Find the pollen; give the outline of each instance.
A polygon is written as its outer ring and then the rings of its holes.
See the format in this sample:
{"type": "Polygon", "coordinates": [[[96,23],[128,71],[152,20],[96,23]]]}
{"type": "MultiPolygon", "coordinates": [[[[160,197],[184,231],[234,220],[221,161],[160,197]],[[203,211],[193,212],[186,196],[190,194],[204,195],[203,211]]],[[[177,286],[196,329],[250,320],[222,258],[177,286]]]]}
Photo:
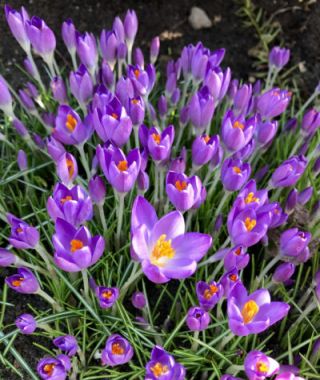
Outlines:
{"type": "Polygon", "coordinates": [[[74,173],[75,169],[73,161],[70,159],[66,159],[66,163],[69,175],[70,180],[71,179],[74,173]]]}
{"type": "Polygon", "coordinates": [[[255,197],[253,192],[250,192],[245,199],[245,203],[248,204],[255,202],[259,202],[260,199],[256,197],[255,197]]]}
{"type": "Polygon", "coordinates": [[[159,134],[155,133],[154,133],[151,135],[153,139],[156,143],[157,144],[159,145],[161,141],[161,136],[159,134]]]}
{"type": "Polygon", "coordinates": [[[269,366],[265,362],[259,361],[256,363],[256,367],[257,371],[261,372],[262,373],[267,373],[269,370],[269,366]]]}
{"type": "Polygon", "coordinates": [[[70,249],[72,253],[73,253],[82,248],[83,248],[84,245],[82,241],[80,240],[74,239],[70,241],[70,249]]]}
{"type": "Polygon", "coordinates": [[[164,234],[159,237],[159,238],[155,244],[152,251],[150,260],[152,264],[156,265],[157,266],[162,266],[163,262],[160,260],[164,258],[168,259],[172,259],[175,255],[175,250],[172,248],[171,243],[171,238],[170,240],[166,240],[166,235],[164,234]]]}
{"type": "Polygon", "coordinates": [[[17,234],[18,233],[22,233],[23,232],[23,228],[19,227],[16,229],[17,234]]]}
{"type": "Polygon", "coordinates": [[[233,169],[234,173],[239,174],[243,173],[242,172],[240,168],[236,166],[234,166],[233,169]]]}
{"type": "Polygon", "coordinates": [[[234,252],[235,255],[239,256],[241,253],[241,248],[237,248],[234,252]]]}
{"type": "Polygon", "coordinates": [[[127,171],[128,169],[128,162],[125,160],[123,160],[119,162],[117,166],[118,169],[122,172],[127,171]]]}
{"type": "Polygon", "coordinates": [[[250,217],[248,217],[246,218],[244,223],[247,230],[249,233],[256,225],[256,220],[254,219],[250,219],[250,217]]]}
{"type": "Polygon", "coordinates": [[[251,300],[249,300],[249,301],[245,303],[242,309],[241,314],[243,318],[244,323],[247,324],[251,322],[259,311],[259,307],[255,301],[251,300]]]}
{"type": "Polygon", "coordinates": [[[230,276],[229,274],[229,279],[234,282],[238,280],[238,276],[235,274],[231,274],[230,276]]]}
{"type": "Polygon", "coordinates": [[[120,355],[124,354],[124,350],[125,351],[123,347],[118,343],[113,343],[112,346],[111,350],[113,355],[120,355]]]}
{"type": "Polygon", "coordinates": [[[118,120],[119,116],[115,113],[113,113],[111,114],[112,118],[113,118],[117,120],[118,120]]]}
{"type": "Polygon", "coordinates": [[[20,278],[13,281],[12,280],[12,285],[15,287],[19,287],[24,280],[23,276],[22,278],[21,276],[20,278]]]}
{"type": "Polygon", "coordinates": [[[244,124],[240,123],[242,122],[236,121],[235,121],[233,125],[233,128],[238,128],[242,130],[244,129],[244,124]]]}
{"type": "Polygon", "coordinates": [[[176,189],[180,191],[180,192],[186,189],[187,187],[187,183],[188,182],[184,181],[177,180],[175,183],[175,185],[176,189]]]}
{"type": "Polygon", "coordinates": [[[210,136],[206,135],[204,137],[203,135],[203,140],[204,140],[206,144],[210,141],[210,136]]]}
{"type": "Polygon", "coordinates": [[[168,366],[166,365],[164,365],[159,362],[157,362],[154,366],[150,368],[153,374],[156,378],[158,378],[163,375],[167,373],[168,371],[168,366]]]}
{"type": "Polygon", "coordinates": [[[218,287],[214,285],[210,285],[208,290],[207,288],[206,290],[205,290],[203,295],[205,299],[210,300],[214,294],[216,294],[218,291],[218,287]]]}
{"type": "Polygon", "coordinates": [[[131,100],[131,103],[135,105],[139,104],[139,100],[134,98],[134,99],[131,100]]]}
{"type": "Polygon", "coordinates": [[[77,125],[77,121],[76,118],[74,118],[70,113],[69,115],[68,113],[67,118],[65,125],[70,132],[73,132],[75,129],[77,125]]]}
{"type": "Polygon", "coordinates": [[[61,198],[60,203],[63,204],[68,201],[72,200],[72,196],[67,196],[63,198],[61,198]]]}
{"type": "Polygon", "coordinates": [[[102,293],[102,297],[105,299],[109,299],[108,300],[112,297],[112,292],[109,290],[105,291],[103,291],[102,293]]]}
{"type": "Polygon", "coordinates": [[[135,77],[138,78],[139,78],[140,74],[140,70],[139,69],[135,69],[134,72],[135,77]]]}
{"type": "Polygon", "coordinates": [[[52,376],[55,366],[55,364],[53,363],[49,364],[47,364],[43,367],[43,371],[49,376],[52,376]]]}

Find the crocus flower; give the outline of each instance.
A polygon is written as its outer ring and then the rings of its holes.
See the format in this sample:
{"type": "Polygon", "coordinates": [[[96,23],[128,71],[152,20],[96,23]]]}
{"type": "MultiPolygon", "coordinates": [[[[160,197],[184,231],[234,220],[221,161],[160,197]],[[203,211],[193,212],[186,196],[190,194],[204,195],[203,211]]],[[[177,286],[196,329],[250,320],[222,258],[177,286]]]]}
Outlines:
{"type": "Polygon", "coordinates": [[[199,303],[202,308],[206,311],[208,311],[212,309],[218,302],[222,297],[223,295],[223,288],[221,284],[214,281],[209,282],[211,283],[207,283],[205,282],[201,281],[196,283],[196,292],[199,303]]]}
{"type": "Polygon", "coordinates": [[[114,287],[108,287],[98,286],[95,288],[95,292],[99,302],[100,307],[104,309],[107,309],[113,306],[117,300],[119,296],[119,289],[114,287]]]}
{"type": "Polygon", "coordinates": [[[234,95],[233,100],[233,110],[236,115],[249,113],[251,103],[252,91],[252,85],[250,84],[242,84],[244,85],[238,87],[234,95]]]}
{"type": "Polygon", "coordinates": [[[10,244],[12,244],[15,248],[20,249],[34,249],[39,241],[39,233],[36,228],[29,225],[25,222],[20,219],[9,213],[7,215],[7,219],[11,227],[11,234],[9,240],[10,244]]]}
{"type": "Polygon", "coordinates": [[[236,191],[240,189],[247,181],[251,173],[251,168],[249,163],[244,163],[239,159],[235,159],[229,158],[224,161],[222,166],[221,173],[221,180],[225,190],[232,191],[236,191]]]}
{"type": "Polygon", "coordinates": [[[98,60],[98,55],[96,41],[95,36],[91,33],[86,32],[82,35],[76,32],[76,50],[79,57],[81,61],[87,68],[90,73],[93,74],[97,64],[98,60]]]}
{"type": "Polygon", "coordinates": [[[85,65],[81,64],[76,72],[71,71],[69,76],[70,88],[72,94],[82,106],[86,105],[92,97],[93,91],[93,84],[92,79],[85,65]]]}
{"type": "Polygon", "coordinates": [[[133,98],[128,100],[128,113],[131,119],[134,126],[140,126],[143,122],[145,114],[145,106],[142,98],[140,97],[135,97],[133,98]]]}
{"type": "Polygon", "coordinates": [[[266,121],[264,122],[258,122],[257,125],[255,134],[257,143],[262,146],[264,146],[270,143],[273,139],[277,131],[278,127],[278,122],[276,121],[266,121]]]}
{"type": "Polygon", "coordinates": [[[292,228],[283,232],[280,237],[280,252],[281,256],[287,260],[299,263],[307,261],[310,255],[308,245],[311,240],[312,236],[310,232],[306,232],[298,230],[298,228],[292,228]]]}
{"type": "Polygon", "coordinates": [[[197,176],[187,177],[186,174],[169,171],[167,175],[166,182],[166,191],[170,201],[174,205],[176,209],[182,212],[189,210],[197,201],[201,195],[202,184],[200,178],[197,176]]]}
{"type": "Polygon", "coordinates": [[[250,334],[258,334],[285,317],[289,313],[290,306],[283,302],[272,302],[268,290],[264,289],[259,289],[249,295],[248,294],[246,289],[240,282],[233,287],[228,299],[228,308],[229,327],[234,334],[238,336],[246,336],[250,334]]]}
{"type": "Polygon", "coordinates": [[[150,61],[153,65],[156,62],[159,54],[160,46],[160,38],[157,36],[152,39],[150,47],[150,61]]]}
{"type": "Polygon", "coordinates": [[[207,136],[209,135],[203,135],[195,138],[192,144],[192,163],[197,166],[201,166],[206,164],[212,159],[216,152],[220,143],[219,135],[207,136]]]}
{"type": "Polygon", "coordinates": [[[290,50],[288,49],[278,47],[280,46],[277,46],[273,47],[269,54],[269,65],[270,67],[274,67],[278,70],[282,69],[288,62],[290,57],[290,50]]]}
{"type": "Polygon", "coordinates": [[[59,218],[66,220],[69,223],[75,226],[78,226],[82,224],[86,221],[91,219],[93,215],[93,208],[91,199],[86,192],[82,187],[78,185],[69,189],[64,185],[58,182],[54,189],[53,196],[48,198],[47,205],[47,211],[51,218],[55,221],[59,218]]]}
{"type": "Polygon", "coordinates": [[[244,268],[248,265],[250,259],[250,255],[247,252],[246,248],[241,245],[237,245],[228,251],[224,257],[224,267],[226,271],[230,271],[233,268],[237,268],[235,269],[240,270],[244,268]]]}
{"type": "Polygon", "coordinates": [[[0,109],[7,115],[11,117],[15,117],[14,116],[12,105],[12,98],[8,88],[8,86],[4,78],[0,75],[0,109]]]}
{"type": "Polygon", "coordinates": [[[239,378],[238,377],[234,377],[234,376],[228,374],[224,374],[220,379],[221,380],[243,380],[239,378]]]}
{"type": "Polygon", "coordinates": [[[288,371],[284,372],[280,373],[282,374],[277,375],[275,379],[273,380],[305,380],[305,379],[299,376],[298,376],[292,372],[287,372],[288,371]]]}
{"type": "Polygon", "coordinates": [[[61,269],[68,272],[77,272],[89,267],[97,262],[104,252],[105,244],[104,240],[102,236],[96,236],[92,237],[88,229],[84,226],[77,230],[74,226],[62,219],[58,218],[56,221],[55,230],[56,231],[52,239],[55,250],[54,255],[54,263],[61,269]]]}
{"type": "Polygon", "coordinates": [[[217,68],[216,69],[210,70],[208,71],[204,80],[203,84],[208,87],[209,91],[213,97],[216,103],[220,101],[225,95],[228,89],[230,82],[231,76],[231,72],[230,68],[227,68],[224,73],[221,69],[217,68]]]}
{"type": "Polygon", "coordinates": [[[50,86],[54,99],[56,100],[61,104],[66,104],[68,100],[67,99],[67,94],[65,84],[62,78],[60,77],[55,77],[51,80],[50,85],[50,86]]]}
{"type": "Polygon", "coordinates": [[[211,122],[215,109],[214,100],[207,87],[203,87],[203,88],[194,94],[191,99],[189,103],[189,117],[191,122],[198,132],[199,134],[203,132],[208,126],[211,122]]]}
{"type": "Polygon", "coordinates": [[[202,233],[185,233],[185,224],[182,214],[178,211],[174,211],[166,215],[159,220],[153,207],[144,197],[138,196],[135,200],[133,207],[131,219],[131,227],[132,237],[131,241],[133,258],[141,262],[143,271],[152,282],[159,283],[167,282],[171,279],[179,279],[191,276],[195,271],[197,266],[197,262],[204,256],[210,247],[212,240],[210,236],[202,233]]]}
{"type": "Polygon", "coordinates": [[[39,289],[39,284],[36,278],[30,270],[26,268],[18,268],[17,272],[19,272],[17,274],[7,277],[6,277],[5,281],[8,286],[12,289],[19,293],[28,294],[32,294],[36,293],[39,289]]]}
{"type": "Polygon", "coordinates": [[[298,190],[295,188],[293,188],[289,193],[287,199],[286,198],[285,208],[286,212],[291,212],[296,207],[298,199],[298,190]]]}
{"type": "Polygon", "coordinates": [[[124,338],[121,335],[115,334],[109,337],[106,342],[105,348],[102,352],[101,360],[103,365],[114,366],[123,364],[129,362],[133,356],[134,352],[132,347],[130,343],[124,338]]]}
{"type": "Polygon", "coordinates": [[[200,331],[205,330],[208,326],[211,320],[210,316],[207,311],[206,311],[201,307],[195,306],[197,307],[191,307],[188,311],[186,319],[186,323],[188,327],[191,331],[200,331]]]}
{"type": "Polygon", "coordinates": [[[276,283],[282,283],[287,281],[291,278],[295,271],[295,265],[289,262],[287,262],[279,265],[276,269],[272,277],[272,281],[276,283]]]}
{"type": "Polygon", "coordinates": [[[318,110],[312,109],[309,110],[309,111],[304,114],[301,125],[302,130],[304,134],[308,136],[312,136],[320,126],[320,113],[316,111],[318,110]]]}
{"type": "Polygon", "coordinates": [[[126,41],[127,41],[128,45],[132,46],[136,35],[138,30],[138,21],[136,13],[134,10],[128,10],[125,17],[123,25],[124,25],[124,29],[126,41]]]}
{"type": "MultiPolygon", "coordinates": [[[[269,225],[269,229],[277,228],[278,227],[282,225],[286,222],[288,218],[288,214],[285,213],[281,207],[279,203],[275,202],[272,203],[266,206],[266,210],[264,211],[270,211],[271,215],[271,220],[269,225]]],[[[259,210],[263,211],[263,207],[259,210]]]]}
{"type": "Polygon", "coordinates": [[[272,175],[271,182],[274,187],[283,187],[294,186],[303,174],[305,170],[307,165],[307,161],[304,156],[293,156],[285,161],[276,169],[272,175]]]}
{"type": "Polygon", "coordinates": [[[65,380],[67,377],[67,373],[71,368],[71,363],[69,358],[65,355],[59,355],[55,358],[49,357],[41,359],[37,366],[37,371],[41,379],[46,380],[65,380]]]}
{"type": "Polygon", "coordinates": [[[72,108],[67,105],[60,105],[58,109],[58,113],[55,122],[55,127],[53,137],[58,140],[64,144],[71,145],[78,145],[83,143],[89,139],[93,133],[93,129],[88,119],[82,122],[79,116],[72,108]]]}
{"type": "Polygon", "coordinates": [[[77,352],[79,348],[77,341],[75,337],[70,335],[63,335],[65,336],[60,336],[56,338],[53,340],[53,344],[62,351],[63,351],[70,357],[74,356],[77,352]]]}
{"type": "Polygon", "coordinates": [[[266,377],[271,377],[278,372],[280,366],[278,362],[272,358],[259,351],[252,351],[247,354],[244,363],[245,372],[249,380],[265,380],[266,377]]]}
{"type": "Polygon", "coordinates": [[[91,198],[95,204],[99,205],[103,204],[105,199],[106,193],[106,187],[102,178],[96,175],[91,178],[88,185],[89,189],[89,193],[91,198]]]}
{"type": "Polygon", "coordinates": [[[103,148],[99,145],[97,148],[97,156],[101,167],[107,179],[114,189],[120,193],[126,193],[131,190],[134,185],[136,180],[139,173],[141,162],[141,158],[140,153],[138,149],[131,150],[126,157],[121,149],[113,147],[103,148]]]}
{"type": "Polygon", "coordinates": [[[5,9],[5,16],[11,31],[13,35],[25,52],[29,52],[30,48],[30,42],[26,32],[25,23],[29,18],[28,14],[24,7],[22,7],[20,12],[14,9],[7,5],[3,8],[5,9]]]}
{"type": "Polygon", "coordinates": [[[138,292],[134,292],[131,298],[131,301],[134,307],[138,309],[143,309],[146,305],[147,302],[145,297],[144,294],[145,293],[140,292],[136,291],[138,292]]]}
{"type": "Polygon", "coordinates": [[[227,299],[228,298],[232,290],[237,283],[241,283],[241,281],[238,274],[238,270],[235,268],[233,268],[233,269],[227,272],[221,277],[220,282],[222,285],[224,291],[224,295],[227,299]]]}
{"type": "Polygon", "coordinates": [[[20,170],[23,171],[27,169],[28,167],[28,163],[27,156],[24,150],[19,150],[18,153],[17,158],[17,162],[20,170]]]}
{"type": "Polygon", "coordinates": [[[33,316],[30,314],[22,314],[15,320],[15,324],[22,334],[29,335],[33,333],[36,329],[37,327],[37,323],[33,316]]]}
{"type": "Polygon", "coordinates": [[[0,267],[6,267],[15,264],[17,261],[17,257],[8,250],[4,248],[0,248],[0,267]]]}
{"type": "Polygon", "coordinates": [[[77,162],[75,158],[72,154],[68,153],[63,153],[57,161],[57,174],[61,181],[67,186],[71,185],[75,178],[77,177],[78,173],[78,169],[77,162]]]}
{"type": "Polygon", "coordinates": [[[76,29],[71,19],[68,19],[62,23],[62,36],[64,43],[66,46],[68,50],[71,55],[75,53],[76,47],[76,29]]]}
{"type": "MultiPolygon", "coordinates": [[[[12,125],[16,131],[19,135],[25,138],[28,136],[28,131],[25,126],[19,119],[15,118],[12,122],[12,125]]],[[[0,78],[0,89],[1,87],[1,76],[0,78]]],[[[1,108],[1,103],[0,105],[0,110],[1,108]]]]}
{"type": "Polygon", "coordinates": [[[258,190],[255,180],[249,180],[239,193],[237,197],[233,207],[240,209],[248,208],[252,208],[256,209],[262,206],[267,202],[268,198],[268,191],[265,189],[258,190]]]}
{"type": "Polygon", "coordinates": [[[117,56],[117,47],[118,49],[119,42],[116,35],[114,31],[110,31],[102,30],[100,37],[100,46],[103,58],[104,58],[109,65],[110,65],[111,69],[113,68],[116,62],[117,56]]]}
{"type": "Polygon", "coordinates": [[[274,88],[264,93],[258,98],[257,103],[257,109],[260,114],[263,118],[270,119],[275,117],[283,113],[286,109],[290,101],[291,97],[291,93],[286,90],[281,90],[278,88],[274,88]]]}
{"type": "Polygon", "coordinates": [[[313,188],[311,185],[300,192],[298,196],[298,202],[300,205],[304,205],[309,201],[313,194],[313,188]]]}
{"type": "Polygon", "coordinates": [[[151,353],[151,360],[147,363],[146,368],[145,380],[170,379],[178,380],[182,380],[186,379],[186,372],[185,368],[181,364],[176,362],[172,355],[168,354],[163,348],[159,346],[155,346],[151,353]]]}
{"type": "Polygon", "coordinates": [[[132,82],[136,92],[135,94],[143,97],[148,95],[151,91],[155,81],[155,70],[153,65],[148,65],[145,70],[141,67],[137,65],[133,66],[129,64],[127,71],[127,76],[132,82]]]}

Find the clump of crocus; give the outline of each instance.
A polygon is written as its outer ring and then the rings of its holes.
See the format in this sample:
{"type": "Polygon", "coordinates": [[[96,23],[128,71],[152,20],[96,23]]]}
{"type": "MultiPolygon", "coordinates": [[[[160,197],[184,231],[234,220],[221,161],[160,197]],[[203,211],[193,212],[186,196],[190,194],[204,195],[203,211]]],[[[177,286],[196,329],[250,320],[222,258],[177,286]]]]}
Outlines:
{"type": "Polygon", "coordinates": [[[101,359],[103,365],[114,366],[120,365],[128,362],[132,359],[134,352],[132,347],[130,343],[124,338],[121,335],[115,334],[110,336],[107,340],[104,350],[102,351],[102,355],[101,359]]]}

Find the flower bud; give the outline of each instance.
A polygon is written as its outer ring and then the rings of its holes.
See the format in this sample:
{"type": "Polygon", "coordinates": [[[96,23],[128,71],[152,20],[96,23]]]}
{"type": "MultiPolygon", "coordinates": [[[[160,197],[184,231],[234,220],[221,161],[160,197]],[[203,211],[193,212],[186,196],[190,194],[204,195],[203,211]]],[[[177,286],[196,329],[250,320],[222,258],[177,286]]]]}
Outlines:
{"type": "Polygon", "coordinates": [[[280,264],[276,269],[272,277],[272,281],[276,283],[281,283],[285,282],[291,278],[295,271],[295,266],[294,264],[289,262],[285,262],[285,263],[280,264]]]}

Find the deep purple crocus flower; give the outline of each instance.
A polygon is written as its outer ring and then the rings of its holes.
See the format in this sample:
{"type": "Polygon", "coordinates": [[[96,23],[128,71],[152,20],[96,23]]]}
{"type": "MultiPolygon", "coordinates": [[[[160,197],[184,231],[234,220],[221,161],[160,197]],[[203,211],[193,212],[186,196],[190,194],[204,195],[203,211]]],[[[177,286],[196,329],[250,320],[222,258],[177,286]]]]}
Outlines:
{"type": "Polygon", "coordinates": [[[289,305],[283,302],[272,302],[268,290],[264,289],[259,289],[249,295],[245,287],[240,282],[233,287],[228,299],[228,308],[229,327],[234,334],[238,336],[246,336],[250,334],[257,334],[262,332],[283,318],[288,314],[290,307],[289,305]]]}
{"type": "Polygon", "coordinates": [[[174,205],[176,209],[182,212],[189,210],[197,201],[201,195],[202,184],[200,178],[197,176],[187,177],[186,174],[169,171],[167,175],[166,182],[166,191],[170,201],[174,205]]]}
{"type": "Polygon", "coordinates": [[[6,267],[15,264],[17,261],[17,257],[8,250],[4,248],[0,248],[0,267],[6,267]]]}
{"type": "Polygon", "coordinates": [[[145,298],[144,293],[137,291],[138,292],[134,292],[131,298],[131,301],[134,307],[138,309],[143,309],[146,305],[147,301],[146,300],[146,296],[145,298]]]}
{"type": "Polygon", "coordinates": [[[92,79],[85,65],[81,64],[76,72],[71,71],[69,76],[70,88],[72,94],[82,106],[86,105],[92,97],[93,91],[93,84],[92,79]]]}
{"type": "Polygon", "coordinates": [[[76,29],[71,19],[67,19],[67,20],[63,22],[61,31],[63,40],[70,54],[74,54],[76,49],[76,29]]]}
{"type": "Polygon", "coordinates": [[[288,49],[278,47],[280,46],[277,46],[273,47],[269,54],[269,65],[270,67],[274,67],[279,70],[283,68],[288,62],[290,57],[290,50],[288,49]]]}
{"type": "Polygon", "coordinates": [[[166,215],[158,220],[155,209],[144,197],[138,196],[135,200],[133,207],[131,219],[132,246],[131,252],[134,259],[140,261],[144,273],[152,282],[159,283],[163,283],[167,282],[171,279],[179,279],[191,276],[195,271],[197,267],[197,263],[206,253],[211,246],[212,240],[210,236],[202,233],[185,233],[185,224],[182,214],[178,211],[174,211],[166,215]]]}
{"type": "Polygon", "coordinates": [[[68,272],[78,272],[96,263],[103,254],[105,246],[105,242],[102,236],[96,236],[92,237],[88,229],[84,226],[77,230],[74,226],[62,219],[57,218],[55,227],[56,233],[54,234],[52,239],[55,250],[54,255],[54,263],[61,269],[68,272]]]}
{"type": "Polygon", "coordinates": [[[247,183],[240,192],[236,199],[233,206],[239,208],[237,209],[252,208],[257,209],[267,203],[268,199],[268,191],[265,189],[258,190],[256,184],[256,180],[251,180],[247,182],[247,183]]]}
{"type": "Polygon", "coordinates": [[[11,232],[10,236],[9,241],[15,248],[20,249],[34,249],[39,241],[39,233],[36,228],[29,225],[25,222],[20,219],[9,213],[7,215],[7,220],[11,227],[11,232]]]}
{"type": "Polygon", "coordinates": [[[119,289],[114,287],[110,287],[98,286],[95,288],[95,292],[99,302],[100,307],[103,309],[107,309],[113,306],[117,300],[119,296],[119,289]]]}
{"type": "Polygon", "coordinates": [[[106,342],[106,346],[102,352],[102,356],[101,360],[103,365],[114,366],[124,364],[130,361],[133,356],[134,352],[132,347],[130,343],[124,338],[118,334],[114,334],[109,337],[106,342]]]}
{"type": "Polygon", "coordinates": [[[188,311],[186,319],[186,323],[188,327],[191,331],[201,331],[206,329],[210,323],[211,319],[209,313],[206,311],[201,307],[195,306],[197,307],[191,307],[188,311]]]}
{"type": "Polygon", "coordinates": [[[221,173],[221,180],[225,190],[232,191],[236,191],[240,189],[247,181],[251,173],[251,168],[249,163],[244,163],[239,159],[235,159],[229,158],[224,161],[222,166],[221,173]]]}
{"type": "Polygon", "coordinates": [[[311,240],[312,236],[310,232],[306,232],[298,230],[298,228],[292,228],[283,232],[280,237],[280,253],[282,257],[289,261],[293,261],[294,262],[299,263],[307,261],[310,255],[308,245],[311,240]]]}
{"type": "Polygon", "coordinates": [[[209,135],[203,135],[195,138],[192,144],[192,163],[197,166],[201,166],[206,164],[212,159],[216,152],[220,143],[219,135],[207,136],[209,135]]]}
{"type": "Polygon", "coordinates": [[[278,122],[276,121],[267,121],[263,122],[258,122],[256,128],[255,135],[257,143],[261,146],[265,146],[271,142],[275,136],[278,128],[278,122]]]}
{"type": "Polygon", "coordinates": [[[37,323],[33,316],[30,314],[22,314],[15,320],[15,324],[22,334],[29,335],[33,333],[36,329],[37,327],[37,323]]]}
{"type": "Polygon", "coordinates": [[[136,35],[138,30],[138,19],[135,11],[133,10],[128,10],[125,16],[124,23],[123,23],[126,41],[127,41],[128,45],[132,46],[136,35]]]}
{"type": "Polygon", "coordinates": [[[283,187],[294,186],[303,174],[305,170],[307,165],[307,159],[303,156],[293,156],[285,161],[276,169],[272,175],[271,182],[274,187],[283,187]]]}
{"type": "Polygon", "coordinates": [[[297,204],[298,200],[298,190],[295,188],[293,188],[289,193],[287,199],[286,198],[285,208],[286,212],[290,212],[293,211],[297,204]]]}
{"type": "Polygon", "coordinates": [[[19,272],[17,274],[7,277],[6,277],[5,281],[8,286],[19,293],[28,294],[32,294],[36,293],[39,289],[39,284],[36,278],[30,270],[22,267],[23,268],[18,268],[17,272],[19,272]]]}
{"type": "Polygon", "coordinates": [[[66,89],[65,84],[62,78],[60,77],[55,77],[51,80],[50,85],[50,86],[54,99],[56,100],[61,104],[65,104],[68,102],[66,89]]]}
{"type": "Polygon", "coordinates": [[[106,194],[106,187],[102,178],[101,177],[96,175],[91,178],[88,185],[89,191],[90,196],[93,202],[98,205],[102,205],[104,202],[106,194]]]}
{"type": "Polygon", "coordinates": [[[203,84],[208,87],[209,91],[213,97],[216,103],[222,100],[222,99],[225,95],[228,89],[230,82],[231,76],[231,72],[230,68],[227,68],[224,73],[221,69],[218,68],[211,70],[208,71],[204,80],[203,84]]]}
{"type": "Polygon", "coordinates": [[[291,93],[286,90],[281,90],[278,88],[274,88],[264,93],[258,98],[257,103],[257,109],[260,114],[263,118],[270,119],[275,117],[283,113],[286,109],[290,101],[291,97],[291,93]]]}
{"type": "Polygon", "coordinates": [[[295,271],[295,265],[289,262],[287,262],[279,265],[276,269],[272,277],[272,281],[276,283],[282,283],[287,281],[291,278],[295,271]]]}
{"type": "Polygon", "coordinates": [[[53,340],[53,344],[62,351],[63,351],[70,357],[74,356],[77,352],[79,348],[77,341],[75,337],[71,335],[63,335],[65,336],[60,336],[56,338],[53,340]]]}
{"type": "Polygon", "coordinates": [[[298,203],[301,205],[305,205],[311,198],[313,194],[313,188],[314,187],[310,186],[301,191],[298,196],[298,203]]]}
{"type": "Polygon", "coordinates": [[[211,122],[215,109],[214,100],[207,87],[205,86],[200,90],[195,93],[192,97],[189,103],[189,117],[192,124],[195,128],[198,134],[202,133],[208,126],[211,122]]]}
{"type": "Polygon", "coordinates": [[[57,174],[61,181],[61,182],[67,186],[71,185],[75,178],[77,177],[78,173],[78,169],[77,162],[75,158],[72,154],[68,153],[64,153],[58,158],[57,163],[57,174]]]}
{"type": "Polygon", "coordinates": [[[51,357],[44,358],[40,360],[37,366],[37,371],[39,375],[42,380],[65,380],[67,377],[67,373],[71,368],[71,363],[69,357],[61,354],[55,358],[51,357]]]}
{"type": "Polygon", "coordinates": [[[278,362],[272,358],[259,351],[250,351],[247,355],[244,362],[244,366],[245,372],[249,380],[264,380],[268,377],[271,377],[278,372],[280,366],[278,362]]]}
{"type": "Polygon", "coordinates": [[[77,145],[82,144],[90,138],[93,132],[93,129],[88,119],[88,118],[82,122],[79,116],[72,108],[67,105],[59,105],[58,111],[55,122],[55,127],[53,137],[64,144],[71,145],[77,145]]]}
{"type": "Polygon", "coordinates": [[[133,66],[129,64],[127,71],[127,76],[132,82],[137,95],[143,97],[148,95],[152,89],[155,82],[155,70],[154,66],[149,64],[145,70],[141,67],[137,65],[133,66]]]}
{"type": "Polygon", "coordinates": [[[131,119],[134,126],[139,126],[143,123],[145,115],[145,105],[143,99],[140,97],[135,97],[128,100],[128,113],[131,119]]]}
{"type": "Polygon", "coordinates": [[[224,267],[226,271],[230,271],[233,268],[237,268],[235,269],[240,270],[244,268],[248,265],[250,259],[250,255],[247,252],[246,248],[241,245],[237,245],[228,251],[224,257],[224,267]]]}
{"type": "Polygon", "coordinates": [[[169,379],[180,380],[186,380],[186,372],[185,368],[181,364],[176,362],[172,355],[168,354],[163,348],[159,346],[155,346],[151,353],[151,360],[147,363],[146,368],[145,380],[169,379]]]}
{"type": "Polygon", "coordinates": [[[320,113],[315,109],[310,109],[309,111],[304,114],[301,125],[302,130],[304,134],[308,136],[312,136],[320,126],[320,113]]]}
{"type": "Polygon", "coordinates": [[[114,189],[120,193],[126,193],[132,189],[134,185],[140,170],[141,161],[141,157],[140,153],[138,149],[131,150],[126,157],[121,149],[114,147],[110,146],[107,148],[103,148],[99,145],[97,148],[97,156],[101,167],[107,179],[114,189]]]}
{"type": "Polygon", "coordinates": [[[199,303],[202,308],[207,311],[211,310],[218,302],[222,297],[223,295],[223,288],[221,284],[214,281],[209,282],[211,283],[207,283],[202,281],[196,283],[196,292],[199,303]]]}
{"type": "Polygon", "coordinates": [[[53,196],[48,198],[47,205],[47,210],[49,214],[53,221],[56,221],[58,217],[65,220],[69,223],[75,226],[78,226],[82,224],[86,221],[92,219],[93,213],[93,208],[91,199],[86,192],[81,186],[77,185],[70,189],[69,189],[64,185],[58,182],[54,189],[53,196]]]}
{"type": "Polygon", "coordinates": [[[235,268],[233,268],[233,269],[227,272],[221,277],[220,282],[223,288],[224,292],[224,297],[228,298],[232,290],[237,283],[242,283],[238,274],[238,270],[235,268]]]}
{"type": "Polygon", "coordinates": [[[95,36],[91,33],[86,32],[82,35],[76,32],[76,50],[79,57],[81,61],[87,68],[90,73],[93,74],[97,64],[98,60],[98,55],[96,41],[95,36]]]}
{"type": "Polygon", "coordinates": [[[30,48],[30,42],[26,32],[25,22],[30,19],[29,18],[28,14],[24,7],[22,7],[20,12],[16,10],[11,8],[9,5],[5,5],[4,10],[5,8],[5,16],[11,31],[13,35],[20,45],[24,50],[24,51],[29,52],[30,48]]]}

